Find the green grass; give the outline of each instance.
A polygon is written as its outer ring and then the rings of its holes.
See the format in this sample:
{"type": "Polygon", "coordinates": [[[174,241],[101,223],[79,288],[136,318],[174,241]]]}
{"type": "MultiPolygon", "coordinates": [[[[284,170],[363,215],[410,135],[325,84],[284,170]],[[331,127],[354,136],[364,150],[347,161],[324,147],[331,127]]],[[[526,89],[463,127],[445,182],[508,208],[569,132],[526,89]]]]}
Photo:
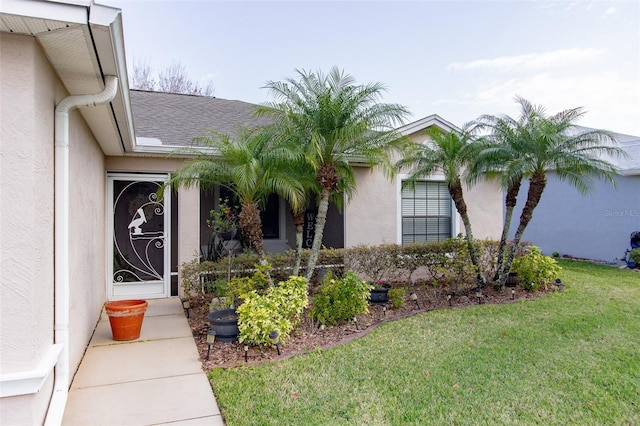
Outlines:
{"type": "Polygon", "coordinates": [[[537,300],[503,305],[483,305],[430,312],[382,326],[362,339],[328,350],[320,350],[272,365],[212,371],[209,376],[227,425],[402,425],[408,424],[485,425],[501,424],[578,425],[640,425],[640,273],[580,262],[560,261],[566,290],[537,300]]]}

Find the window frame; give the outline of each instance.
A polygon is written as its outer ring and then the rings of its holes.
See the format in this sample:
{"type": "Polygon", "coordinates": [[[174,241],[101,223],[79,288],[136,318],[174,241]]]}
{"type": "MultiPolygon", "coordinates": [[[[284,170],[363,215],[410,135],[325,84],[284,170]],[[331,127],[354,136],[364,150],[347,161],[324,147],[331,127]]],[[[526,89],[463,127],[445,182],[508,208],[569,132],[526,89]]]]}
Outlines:
{"type": "MultiPolygon", "coordinates": [[[[403,243],[403,229],[402,200],[403,202],[402,190],[403,182],[409,180],[410,174],[399,174],[397,181],[397,244],[402,245],[403,243]]],[[[450,198],[450,204],[451,214],[450,218],[451,222],[451,237],[458,235],[460,227],[460,217],[455,207],[453,200],[450,198]]],[[[441,183],[446,181],[443,174],[434,174],[416,181],[423,182],[437,182],[441,183]]]]}

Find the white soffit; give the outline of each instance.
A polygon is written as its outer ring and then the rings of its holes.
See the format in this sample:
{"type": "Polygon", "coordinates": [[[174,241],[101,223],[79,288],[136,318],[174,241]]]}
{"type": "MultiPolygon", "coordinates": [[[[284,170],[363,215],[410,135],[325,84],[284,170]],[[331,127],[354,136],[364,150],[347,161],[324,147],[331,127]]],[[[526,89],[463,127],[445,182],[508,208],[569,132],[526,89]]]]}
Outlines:
{"type": "Polygon", "coordinates": [[[98,93],[103,90],[103,75],[117,75],[119,79],[119,92],[111,104],[78,109],[89,126],[105,154],[110,155],[121,155],[123,151],[123,143],[128,149],[132,144],[133,132],[122,31],[120,9],[95,4],[87,0],[42,1],[34,0],[0,0],[0,31],[33,36],[37,38],[52,66],[70,95],[98,93]]]}

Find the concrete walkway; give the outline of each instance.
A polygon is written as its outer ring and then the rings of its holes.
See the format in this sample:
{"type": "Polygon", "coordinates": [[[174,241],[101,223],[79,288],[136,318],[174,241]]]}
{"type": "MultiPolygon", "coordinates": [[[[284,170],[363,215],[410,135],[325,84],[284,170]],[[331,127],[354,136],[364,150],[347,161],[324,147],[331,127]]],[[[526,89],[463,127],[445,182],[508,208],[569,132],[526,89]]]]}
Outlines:
{"type": "Polygon", "coordinates": [[[192,425],[224,425],[222,418],[207,378],[201,367],[195,343],[179,298],[150,300],[144,319],[140,339],[129,342],[113,342],[108,318],[104,312],[72,384],[63,420],[63,425],[77,426],[92,425],[146,425],[169,424],[192,425]]]}

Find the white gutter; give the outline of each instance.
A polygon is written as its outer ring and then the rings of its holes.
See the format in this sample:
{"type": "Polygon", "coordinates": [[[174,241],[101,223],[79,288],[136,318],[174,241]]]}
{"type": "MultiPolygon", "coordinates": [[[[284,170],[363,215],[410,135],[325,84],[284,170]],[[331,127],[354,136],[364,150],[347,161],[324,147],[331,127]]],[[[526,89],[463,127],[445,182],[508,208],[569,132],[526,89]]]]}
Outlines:
{"type": "Polygon", "coordinates": [[[70,292],[69,287],[69,120],[70,111],[75,108],[98,105],[110,102],[116,96],[118,85],[118,79],[114,76],[106,76],[104,89],[101,93],[93,94],[68,96],[58,103],[55,110],[55,155],[54,172],[55,210],[54,219],[55,225],[54,266],[55,272],[54,279],[55,345],[63,345],[62,350],[55,368],[54,385],[54,390],[46,416],[45,425],[61,425],[70,384],[69,323],[70,292]]]}

